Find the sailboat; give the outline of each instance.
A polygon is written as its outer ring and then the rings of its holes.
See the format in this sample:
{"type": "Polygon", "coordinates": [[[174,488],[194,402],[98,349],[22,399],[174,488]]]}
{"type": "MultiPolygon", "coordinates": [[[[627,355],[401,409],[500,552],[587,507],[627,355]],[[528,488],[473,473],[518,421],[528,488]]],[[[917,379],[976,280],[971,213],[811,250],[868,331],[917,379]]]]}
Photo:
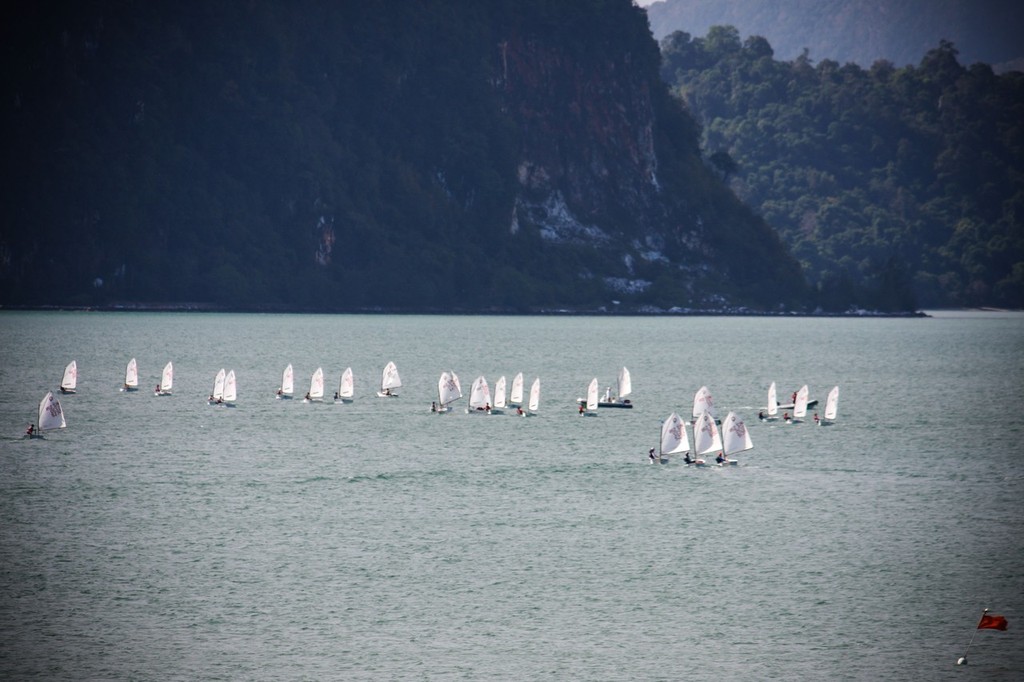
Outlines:
{"type": "Polygon", "coordinates": [[[237,396],[237,391],[236,376],[234,370],[230,370],[227,374],[224,381],[223,390],[223,402],[228,407],[234,407],[237,396]]]}
{"type": "Polygon", "coordinates": [[[506,400],[506,378],[503,374],[495,384],[494,393],[494,403],[492,407],[492,413],[502,414],[507,405],[506,400]]]}
{"type": "Polygon", "coordinates": [[[617,379],[617,392],[615,396],[611,395],[610,388],[599,402],[598,407],[621,408],[632,408],[633,404],[628,398],[632,391],[631,386],[631,376],[627,367],[622,367],[619,372],[617,379]]]}
{"type": "Polygon", "coordinates": [[[773,381],[770,385],[768,391],[767,407],[766,410],[759,413],[759,418],[763,421],[775,421],[777,418],[779,406],[778,405],[776,383],[773,381]]]}
{"type": "Polygon", "coordinates": [[[471,414],[490,414],[491,410],[491,399],[489,387],[485,378],[481,375],[476,378],[473,383],[469,400],[469,404],[466,411],[471,414]]]}
{"type": "Polygon", "coordinates": [[[72,360],[65,368],[60,386],[60,390],[62,394],[72,394],[76,393],[77,379],[77,364],[75,360],[72,360]]]}
{"type": "Polygon", "coordinates": [[[722,424],[723,457],[724,461],[719,464],[737,465],[737,461],[730,459],[730,456],[743,451],[750,450],[753,446],[751,438],[742,419],[733,412],[729,412],[722,424]]]}
{"type": "Polygon", "coordinates": [[[293,397],[294,387],[294,383],[293,368],[292,364],[288,364],[283,372],[281,385],[276,394],[277,399],[290,399],[293,397]]]}
{"type": "Polygon", "coordinates": [[[401,381],[395,362],[389,361],[382,371],[381,387],[377,394],[378,397],[397,397],[398,394],[393,391],[402,386],[401,381]]]}
{"type": "Polygon", "coordinates": [[[224,384],[226,376],[225,368],[221,368],[216,374],[213,389],[208,399],[208,403],[212,405],[224,403],[224,384]]]}
{"type": "Polygon", "coordinates": [[[324,391],[323,369],[318,367],[311,377],[309,390],[306,395],[304,402],[322,402],[324,391]]]}
{"type": "Polygon", "coordinates": [[[125,378],[123,386],[121,390],[126,392],[138,390],[138,375],[136,359],[132,358],[128,363],[126,367],[125,378]]]}
{"type": "Polygon", "coordinates": [[[533,415],[537,413],[539,408],[540,392],[540,381],[538,376],[532,384],[529,394],[528,412],[524,413],[524,415],[533,415]]]}
{"type": "Polygon", "coordinates": [[[580,416],[595,416],[599,401],[598,395],[599,393],[599,382],[595,376],[588,386],[586,401],[580,400],[579,413],[580,416]]]}
{"type": "Polygon", "coordinates": [[[835,386],[830,391],[827,397],[824,412],[824,419],[818,423],[821,425],[830,425],[834,423],[836,419],[839,395],[839,387],[835,386]]]}
{"type": "Polygon", "coordinates": [[[514,377],[511,384],[508,402],[508,408],[521,408],[524,403],[523,399],[524,391],[524,381],[522,372],[518,372],[514,377]]]}
{"type": "Polygon", "coordinates": [[[173,382],[173,364],[169,361],[163,369],[160,383],[156,388],[153,395],[160,396],[169,396],[172,394],[173,382]]]}
{"type": "Polygon", "coordinates": [[[695,424],[703,413],[707,412],[717,424],[719,421],[716,416],[712,396],[709,390],[706,386],[701,386],[695,394],[693,403],[692,416],[695,424]]]}
{"type": "Polygon", "coordinates": [[[722,449],[722,440],[714,418],[710,413],[704,412],[698,418],[694,426],[694,452],[696,459],[693,463],[700,467],[706,463],[701,457],[722,449]]]}
{"type": "Polygon", "coordinates": [[[669,455],[689,452],[689,444],[685,428],[685,422],[673,411],[662,424],[658,458],[661,463],[667,463],[669,455]]]}
{"type": "Polygon", "coordinates": [[[808,405],[808,397],[809,389],[806,384],[798,390],[793,409],[793,414],[787,423],[801,423],[806,416],[808,405]]]}
{"type": "Polygon", "coordinates": [[[30,438],[42,438],[45,431],[66,428],[66,421],[59,400],[56,399],[52,392],[47,392],[39,405],[36,425],[30,426],[26,435],[30,438]]]}
{"type": "Polygon", "coordinates": [[[354,391],[354,379],[351,367],[347,367],[343,372],[340,379],[339,388],[335,395],[335,402],[350,403],[352,402],[354,391]]]}
{"type": "Polygon", "coordinates": [[[457,375],[453,372],[444,371],[440,376],[438,383],[438,401],[433,408],[437,412],[442,413],[451,411],[453,402],[462,397],[461,385],[457,375]]]}

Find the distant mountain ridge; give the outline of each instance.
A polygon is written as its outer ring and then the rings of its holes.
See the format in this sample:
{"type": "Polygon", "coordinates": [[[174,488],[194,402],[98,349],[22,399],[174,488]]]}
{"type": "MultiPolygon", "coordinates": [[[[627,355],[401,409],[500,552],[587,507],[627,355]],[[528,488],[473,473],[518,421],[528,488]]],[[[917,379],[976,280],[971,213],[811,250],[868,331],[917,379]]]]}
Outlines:
{"type": "Polygon", "coordinates": [[[806,47],[812,60],[832,59],[841,63],[852,62],[868,68],[877,60],[888,60],[899,66],[917,63],[926,52],[945,40],[957,44],[963,64],[982,62],[993,65],[996,71],[1021,70],[1024,63],[1024,3],[1012,0],[808,0],[664,0],[649,5],[647,9],[653,35],[659,40],[677,30],[697,36],[706,34],[712,25],[734,25],[743,36],[757,35],[767,38],[779,59],[788,60],[798,57],[806,47]]]}

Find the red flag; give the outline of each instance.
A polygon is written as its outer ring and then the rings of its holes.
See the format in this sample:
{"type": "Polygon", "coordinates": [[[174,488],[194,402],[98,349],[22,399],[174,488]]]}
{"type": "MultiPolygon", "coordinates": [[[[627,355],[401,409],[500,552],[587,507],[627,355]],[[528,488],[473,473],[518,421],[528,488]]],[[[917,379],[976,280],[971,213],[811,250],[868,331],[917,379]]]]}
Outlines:
{"type": "Polygon", "coordinates": [[[977,629],[995,629],[1003,631],[1007,630],[1008,624],[1005,617],[998,615],[990,615],[986,614],[982,616],[977,629]]]}

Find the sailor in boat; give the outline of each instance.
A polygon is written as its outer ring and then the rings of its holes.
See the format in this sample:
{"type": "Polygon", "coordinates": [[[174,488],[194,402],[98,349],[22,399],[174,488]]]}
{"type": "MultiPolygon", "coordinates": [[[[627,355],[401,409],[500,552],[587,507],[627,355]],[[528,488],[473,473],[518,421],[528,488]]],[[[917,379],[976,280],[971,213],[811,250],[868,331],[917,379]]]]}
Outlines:
{"type": "Polygon", "coordinates": [[[26,431],[26,436],[30,437],[30,438],[34,435],[35,431],[35,427],[34,424],[30,424],[27,430],[26,431]]]}
{"type": "Polygon", "coordinates": [[[391,389],[389,388],[385,388],[383,392],[384,395],[389,396],[391,395],[391,389]]]}
{"type": "Polygon", "coordinates": [[[604,402],[612,402],[611,386],[610,388],[610,386],[606,388],[606,392],[603,399],[604,402]]]}
{"type": "Polygon", "coordinates": [[[490,414],[492,408],[491,407],[489,403],[489,402],[485,404],[484,410],[489,414],[490,414]]]}
{"type": "Polygon", "coordinates": [[[648,455],[651,463],[654,463],[655,459],[655,450],[653,447],[649,449],[649,453],[648,455]]]}
{"type": "Polygon", "coordinates": [[[522,416],[524,413],[521,407],[522,406],[517,406],[517,415],[522,416]]]}
{"type": "Polygon", "coordinates": [[[691,459],[690,454],[687,452],[684,456],[684,462],[687,464],[691,464],[695,462],[695,460],[691,459]]]}
{"type": "Polygon", "coordinates": [[[432,401],[431,408],[431,412],[436,414],[437,410],[437,406],[436,401],[432,401]]]}
{"type": "Polygon", "coordinates": [[[727,456],[724,455],[724,452],[720,452],[716,458],[716,463],[721,464],[725,463],[729,461],[727,457],[727,456]]]}
{"type": "Polygon", "coordinates": [[[819,425],[820,422],[818,414],[815,411],[813,418],[815,425],[819,425]]]}
{"type": "Polygon", "coordinates": [[[759,420],[763,421],[765,420],[765,416],[763,410],[761,412],[760,410],[758,416],[759,420]]]}
{"type": "Polygon", "coordinates": [[[282,396],[283,394],[282,389],[279,388],[276,392],[277,397],[278,396],[282,396]]]}
{"type": "Polygon", "coordinates": [[[585,406],[582,404],[580,404],[578,412],[581,417],[585,412],[585,406]]]}
{"type": "Polygon", "coordinates": [[[334,394],[334,400],[338,400],[340,397],[339,393],[336,391],[334,394]]]}
{"type": "Polygon", "coordinates": [[[305,400],[307,401],[311,401],[311,397],[309,392],[307,392],[304,397],[305,400]]]}
{"type": "Polygon", "coordinates": [[[784,412],[783,419],[788,422],[790,419],[789,413],[788,412],[784,412]]]}

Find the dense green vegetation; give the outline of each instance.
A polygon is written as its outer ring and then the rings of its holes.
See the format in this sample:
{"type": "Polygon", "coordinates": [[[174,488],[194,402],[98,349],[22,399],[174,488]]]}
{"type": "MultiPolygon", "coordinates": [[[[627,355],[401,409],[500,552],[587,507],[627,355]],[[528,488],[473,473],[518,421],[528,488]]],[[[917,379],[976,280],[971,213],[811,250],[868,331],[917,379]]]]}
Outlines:
{"type": "Polygon", "coordinates": [[[1024,306],[1024,73],[997,75],[986,65],[961,66],[954,44],[943,41],[916,65],[898,68],[883,60],[866,69],[825,59],[815,65],[806,54],[792,61],[777,61],[767,40],[756,36],[742,40],[734,27],[715,26],[701,39],[679,31],[662,40],[663,77],[704,125],[704,145],[710,166],[716,168],[741,196],[774,226],[802,264],[824,307],[841,307],[852,297],[864,306],[899,309],[916,300],[922,306],[963,305],[1024,306]]]}
{"type": "Polygon", "coordinates": [[[463,310],[609,306],[699,306],[728,300],[762,307],[803,303],[806,289],[800,270],[766,222],[743,205],[699,159],[699,128],[660,81],[658,45],[650,36],[644,12],[628,0],[459,2],[399,0],[344,2],[237,0],[180,4],[140,0],[52,0],[9,7],[1,27],[6,61],[1,81],[5,192],[0,200],[0,304],[200,302],[237,308],[463,310]],[[572,238],[572,229],[601,238],[572,238]],[[570,226],[558,234],[556,219],[570,226]]]}
{"type": "Polygon", "coordinates": [[[952,41],[961,51],[961,61],[966,64],[981,62],[992,64],[997,72],[1024,65],[1024,14],[1019,0],[824,0],[663,0],[647,7],[653,34],[658,41],[678,30],[704,36],[712,26],[735,26],[741,34],[763,36],[770,42],[779,58],[789,60],[797,58],[806,50],[816,59],[833,59],[841,63],[854,62],[866,68],[882,58],[899,66],[917,63],[923,55],[941,40],[952,41]]]}

